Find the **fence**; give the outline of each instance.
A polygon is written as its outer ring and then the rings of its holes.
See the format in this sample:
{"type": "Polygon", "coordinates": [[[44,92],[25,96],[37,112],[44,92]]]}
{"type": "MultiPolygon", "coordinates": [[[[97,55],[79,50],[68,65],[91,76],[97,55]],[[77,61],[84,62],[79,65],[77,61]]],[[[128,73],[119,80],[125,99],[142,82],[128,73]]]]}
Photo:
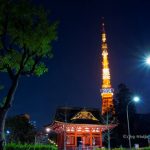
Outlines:
{"type": "MultiPolygon", "coordinates": [[[[67,147],[66,150],[98,150],[96,149],[100,147],[97,146],[83,146],[85,147],[79,146],[80,147],[69,146],[71,147],[67,147]]],[[[59,148],[57,149],[62,150],[64,150],[64,147],[63,149],[59,148]]]]}

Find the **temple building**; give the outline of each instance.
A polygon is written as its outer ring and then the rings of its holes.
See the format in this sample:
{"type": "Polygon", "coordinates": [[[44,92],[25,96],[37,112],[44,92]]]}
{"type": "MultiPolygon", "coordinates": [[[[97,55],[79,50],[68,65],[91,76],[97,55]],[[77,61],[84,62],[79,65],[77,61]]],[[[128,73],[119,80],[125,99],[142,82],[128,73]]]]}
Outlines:
{"type": "Polygon", "coordinates": [[[55,137],[57,137],[55,141],[57,143],[58,147],[59,150],[74,150],[78,147],[86,148],[92,150],[94,146],[99,148],[103,146],[103,139],[102,134],[106,131],[115,127],[117,125],[113,124],[105,124],[102,120],[102,115],[104,115],[111,110],[112,110],[112,114],[114,112],[113,97],[113,90],[111,86],[110,75],[109,63],[108,58],[108,50],[106,40],[106,35],[104,27],[104,24],[102,24],[102,47],[101,45],[102,51],[102,86],[101,90],[102,104],[102,110],[98,109],[90,108],[85,108],[65,107],[61,107],[56,110],[56,112],[55,117],[52,123],[46,126],[47,131],[50,132],[55,132],[57,136],[55,137]]]}
{"type": "Polygon", "coordinates": [[[53,132],[53,131],[57,134],[57,138],[55,142],[58,144],[58,149],[61,150],[74,150],[78,147],[82,146],[82,148],[91,148],[91,150],[92,150],[93,145],[95,147],[102,147],[102,133],[108,129],[109,128],[110,129],[115,127],[115,125],[106,125],[102,123],[101,118],[100,110],[99,109],[87,108],[85,109],[81,108],[63,107],[61,107],[56,110],[54,121],[52,124],[46,126],[46,128],[53,132]]]}

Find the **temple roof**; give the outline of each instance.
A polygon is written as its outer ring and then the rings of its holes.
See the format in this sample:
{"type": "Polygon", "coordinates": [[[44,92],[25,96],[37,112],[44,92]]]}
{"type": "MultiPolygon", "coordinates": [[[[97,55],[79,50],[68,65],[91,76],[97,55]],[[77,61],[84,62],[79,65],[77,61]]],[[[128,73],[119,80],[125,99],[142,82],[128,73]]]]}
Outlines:
{"type": "Polygon", "coordinates": [[[101,123],[101,119],[100,110],[98,109],[92,108],[88,108],[72,107],[59,107],[56,111],[55,117],[54,120],[55,121],[70,123],[81,124],[103,124],[101,123]]]}

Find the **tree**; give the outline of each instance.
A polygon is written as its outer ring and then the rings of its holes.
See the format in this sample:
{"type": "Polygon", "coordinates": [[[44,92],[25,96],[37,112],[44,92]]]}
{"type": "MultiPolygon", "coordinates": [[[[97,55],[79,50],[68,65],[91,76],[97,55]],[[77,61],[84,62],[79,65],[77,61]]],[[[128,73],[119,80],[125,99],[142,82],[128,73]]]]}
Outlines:
{"type": "MultiPolygon", "coordinates": [[[[126,112],[127,114],[126,110],[128,102],[132,100],[133,95],[129,88],[124,84],[119,84],[118,86],[118,90],[115,96],[115,111],[118,122],[118,126],[114,129],[114,135],[112,136],[115,136],[116,140],[114,143],[116,142],[116,145],[121,146],[119,145],[126,146],[128,143],[128,139],[123,136],[128,134],[127,129],[127,119],[126,112]]],[[[130,125],[131,130],[134,131],[134,121],[136,112],[135,105],[134,103],[133,103],[129,105],[129,109],[130,125]]]]}
{"type": "Polygon", "coordinates": [[[48,15],[44,9],[44,8],[37,6],[28,0],[0,0],[0,72],[7,74],[10,80],[10,86],[7,93],[5,98],[1,101],[0,110],[0,149],[2,150],[3,148],[4,134],[3,136],[4,131],[5,121],[7,113],[13,102],[15,92],[16,92],[21,76],[40,76],[48,71],[48,69],[44,63],[46,59],[52,57],[52,41],[56,40],[57,34],[56,30],[57,28],[57,22],[49,22],[48,15]]]}
{"type": "Polygon", "coordinates": [[[5,130],[6,128],[5,132],[9,131],[10,132],[9,135],[9,141],[12,142],[19,143],[17,142],[22,143],[34,143],[36,134],[36,129],[30,122],[29,118],[24,115],[17,115],[19,116],[10,117],[7,119],[6,120],[6,125],[5,130]]]}

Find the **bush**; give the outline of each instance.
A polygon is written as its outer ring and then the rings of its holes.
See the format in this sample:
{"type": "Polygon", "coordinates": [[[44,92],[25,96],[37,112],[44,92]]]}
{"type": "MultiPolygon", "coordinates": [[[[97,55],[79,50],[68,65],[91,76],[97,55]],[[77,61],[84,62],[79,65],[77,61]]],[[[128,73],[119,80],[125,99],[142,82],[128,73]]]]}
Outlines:
{"type": "Polygon", "coordinates": [[[54,145],[52,145],[48,144],[50,145],[36,144],[37,145],[29,144],[23,144],[25,145],[21,144],[9,143],[11,144],[7,144],[5,147],[5,150],[58,150],[56,146],[54,145]]]}

